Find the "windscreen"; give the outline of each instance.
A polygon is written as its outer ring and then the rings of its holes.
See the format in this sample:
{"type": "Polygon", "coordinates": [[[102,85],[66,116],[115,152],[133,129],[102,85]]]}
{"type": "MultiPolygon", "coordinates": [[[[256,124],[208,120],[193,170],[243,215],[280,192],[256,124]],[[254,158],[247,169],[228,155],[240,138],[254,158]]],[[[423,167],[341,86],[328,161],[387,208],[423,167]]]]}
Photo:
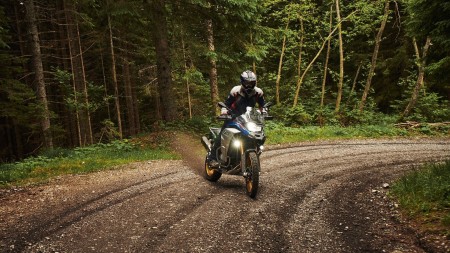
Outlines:
{"type": "Polygon", "coordinates": [[[258,108],[252,107],[253,108],[248,107],[246,113],[245,113],[237,120],[241,121],[241,123],[249,122],[253,122],[259,125],[262,125],[264,122],[264,118],[260,112],[258,108]]]}

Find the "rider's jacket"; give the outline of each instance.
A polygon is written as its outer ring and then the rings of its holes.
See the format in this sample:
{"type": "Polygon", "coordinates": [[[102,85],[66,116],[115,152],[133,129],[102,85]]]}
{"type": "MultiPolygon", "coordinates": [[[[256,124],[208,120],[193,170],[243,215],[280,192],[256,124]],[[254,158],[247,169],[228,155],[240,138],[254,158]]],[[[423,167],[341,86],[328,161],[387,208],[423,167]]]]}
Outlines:
{"type": "Polygon", "coordinates": [[[255,107],[257,102],[260,108],[264,107],[265,103],[263,95],[263,91],[260,88],[256,87],[254,89],[250,94],[246,94],[241,87],[243,87],[239,85],[232,88],[230,94],[224,103],[230,108],[231,108],[233,113],[237,115],[240,115],[246,112],[246,107],[255,107]]]}

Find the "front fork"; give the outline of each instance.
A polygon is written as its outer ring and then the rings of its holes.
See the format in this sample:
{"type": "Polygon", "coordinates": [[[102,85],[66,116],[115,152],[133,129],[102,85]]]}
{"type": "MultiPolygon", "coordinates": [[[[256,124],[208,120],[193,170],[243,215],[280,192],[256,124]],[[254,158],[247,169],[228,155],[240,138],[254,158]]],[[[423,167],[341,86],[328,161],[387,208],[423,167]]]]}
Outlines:
{"type": "MultiPolygon", "coordinates": [[[[246,163],[250,152],[254,152],[257,154],[258,158],[262,152],[262,150],[258,148],[254,149],[249,149],[245,150],[242,144],[241,147],[241,151],[240,149],[241,155],[241,167],[243,176],[246,178],[250,176],[251,176],[251,170],[248,166],[250,165],[246,163]]],[[[250,160],[250,164],[251,166],[251,162],[250,160]]]]}

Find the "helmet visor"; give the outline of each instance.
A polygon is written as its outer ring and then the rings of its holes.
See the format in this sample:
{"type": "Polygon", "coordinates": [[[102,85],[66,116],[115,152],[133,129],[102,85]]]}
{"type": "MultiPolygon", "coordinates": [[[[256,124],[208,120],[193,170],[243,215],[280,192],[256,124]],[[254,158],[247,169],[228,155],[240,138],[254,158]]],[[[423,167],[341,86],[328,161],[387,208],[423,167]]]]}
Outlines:
{"type": "Polygon", "coordinates": [[[253,89],[256,85],[256,81],[243,81],[242,85],[243,85],[245,89],[253,89]]]}

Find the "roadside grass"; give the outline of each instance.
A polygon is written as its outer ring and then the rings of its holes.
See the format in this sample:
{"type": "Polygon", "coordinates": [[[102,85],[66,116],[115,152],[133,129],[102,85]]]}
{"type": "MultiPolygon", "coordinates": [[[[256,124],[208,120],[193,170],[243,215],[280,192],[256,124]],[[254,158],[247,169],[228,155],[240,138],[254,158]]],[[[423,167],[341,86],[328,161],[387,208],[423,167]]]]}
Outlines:
{"type": "Polygon", "coordinates": [[[399,201],[399,206],[405,211],[406,215],[428,230],[433,231],[441,232],[448,237],[450,237],[450,159],[442,163],[425,165],[404,176],[394,183],[391,189],[390,194],[399,201]]]}
{"type": "Polygon", "coordinates": [[[115,166],[135,162],[149,160],[179,159],[179,156],[170,150],[168,146],[169,141],[163,137],[158,136],[157,140],[153,137],[143,137],[130,140],[114,141],[107,144],[97,144],[82,148],[68,149],[61,149],[59,148],[44,152],[38,156],[25,159],[19,162],[0,165],[0,187],[6,187],[40,183],[48,181],[51,178],[59,175],[70,174],[80,174],[98,171],[112,168],[115,166]]]}
{"type": "MultiPolygon", "coordinates": [[[[19,162],[0,164],[0,188],[39,183],[44,182],[55,176],[66,174],[78,174],[110,169],[118,165],[147,160],[172,159],[181,159],[170,147],[170,133],[180,131],[189,132],[195,135],[200,136],[208,132],[208,127],[214,125],[220,128],[221,122],[216,122],[207,117],[198,117],[191,120],[179,122],[175,124],[161,124],[161,131],[136,137],[131,140],[115,141],[105,144],[101,143],[82,148],[68,149],[57,148],[43,152],[37,156],[27,158],[19,162]]],[[[289,127],[279,122],[269,120],[266,125],[267,144],[273,144],[292,143],[306,141],[338,139],[365,138],[407,137],[414,136],[450,136],[450,129],[442,129],[438,132],[433,129],[420,130],[408,130],[395,127],[391,124],[377,125],[361,125],[348,127],[332,126],[314,126],[289,127]]]]}
{"type": "Polygon", "coordinates": [[[378,126],[368,125],[347,127],[331,126],[317,127],[319,126],[306,126],[299,128],[287,127],[269,123],[266,126],[267,144],[295,143],[296,142],[316,140],[333,139],[369,138],[394,137],[400,137],[411,136],[415,134],[409,131],[391,126],[378,126]]]}

